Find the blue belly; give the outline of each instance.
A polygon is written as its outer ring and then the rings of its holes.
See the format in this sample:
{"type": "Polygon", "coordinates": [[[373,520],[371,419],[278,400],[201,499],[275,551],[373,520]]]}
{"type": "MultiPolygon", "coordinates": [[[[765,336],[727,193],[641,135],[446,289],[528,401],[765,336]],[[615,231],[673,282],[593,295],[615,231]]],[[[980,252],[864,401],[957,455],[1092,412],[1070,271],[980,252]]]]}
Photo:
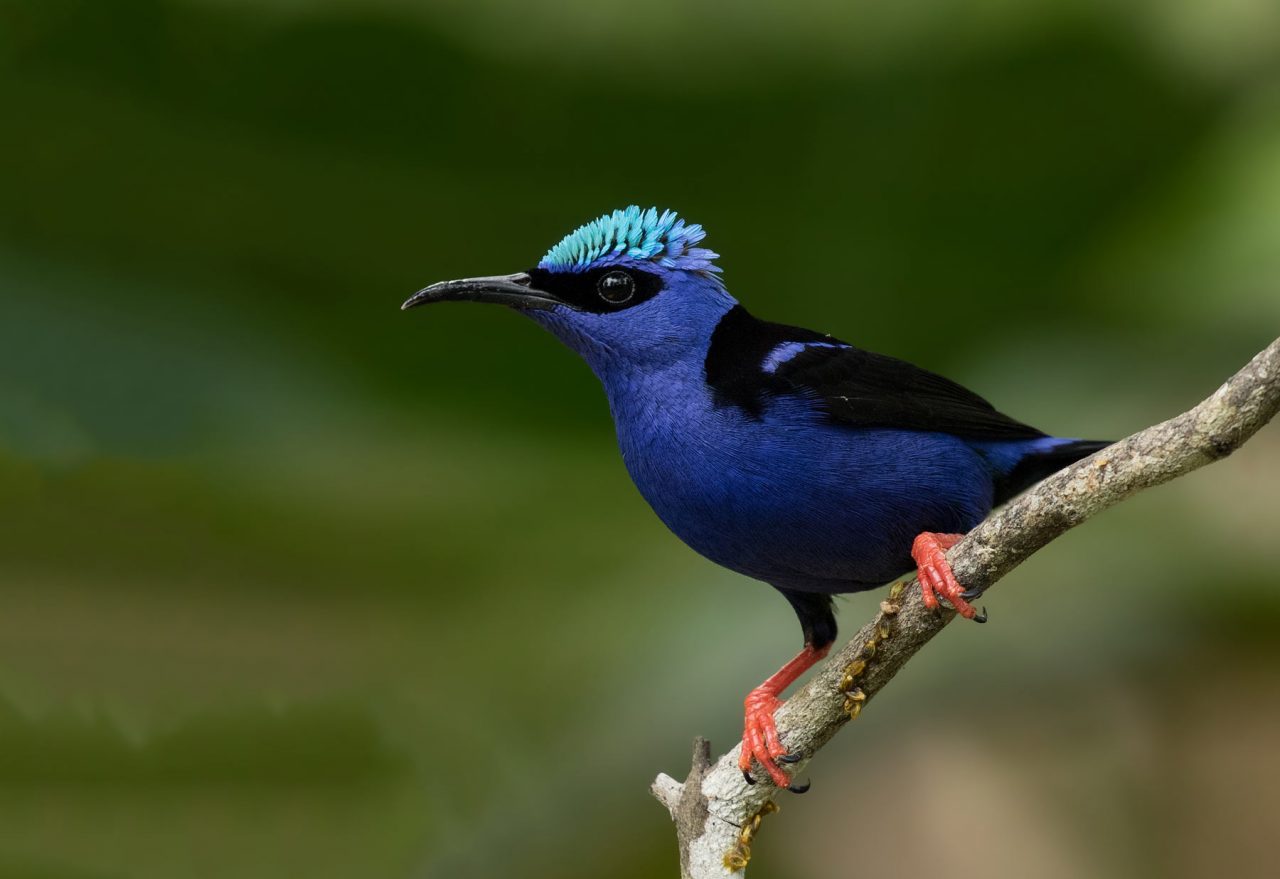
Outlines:
{"type": "Polygon", "coordinates": [[[962,439],[944,434],[842,427],[825,421],[804,400],[783,400],[757,420],[728,408],[632,409],[616,420],[625,462],[638,488],[666,525],[694,550],[723,566],[784,589],[832,593],[859,591],[888,582],[913,568],[909,547],[919,532],[966,532],[983,519],[993,506],[992,467],[962,439]]]}

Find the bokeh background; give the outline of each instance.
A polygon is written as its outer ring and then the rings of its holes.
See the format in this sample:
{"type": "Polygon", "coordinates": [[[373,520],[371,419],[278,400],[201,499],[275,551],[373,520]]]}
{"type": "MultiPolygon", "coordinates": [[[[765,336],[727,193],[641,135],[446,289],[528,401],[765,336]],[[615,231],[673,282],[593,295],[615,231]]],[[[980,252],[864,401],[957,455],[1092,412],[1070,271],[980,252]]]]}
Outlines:
{"type": "MultiPolygon", "coordinates": [[[[399,313],[405,296],[434,279],[522,270],[575,225],[630,202],[674,208],[708,228],[731,290],[761,316],[815,327],[955,376],[1015,415],[1059,434],[1119,437],[1194,404],[1277,334],[1280,323],[1280,6],[1268,0],[684,3],[353,0],[0,0],[0,874],[61,879],[116,877],[644,877],[674,875],[674,837],[646,786],[659,769],[682,775],[695,732],[726,748],[739,733],[741,695],[799,647],[798,627],[778,594],[705,563],[667,534],[630,485],[615,451],[604,400],[586,368],[518,314],[470,305],[399,313]]],[[[989,597],[990,625],[953,627],[812,765],[813,791],[764,824],[753,877],[1176,877],[1273,875],[1280,820],[1280,434],[1274,426],[1230,460],[1112,510],[1038,554],[989,597]]],[[[847,632],[875,610],[874,593],[842,602],[847,632]]]]}

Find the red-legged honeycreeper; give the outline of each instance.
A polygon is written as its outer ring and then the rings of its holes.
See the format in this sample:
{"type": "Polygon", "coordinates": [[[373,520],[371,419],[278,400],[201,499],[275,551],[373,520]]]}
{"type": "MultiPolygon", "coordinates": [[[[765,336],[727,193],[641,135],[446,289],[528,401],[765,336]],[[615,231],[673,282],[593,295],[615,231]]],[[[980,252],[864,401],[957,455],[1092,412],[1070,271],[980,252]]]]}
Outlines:
{"type": "Polygon", "coordinates": [[[804,650],[746,697],[741,767],[748,782],[753,759],[781,786],[801,791],[778,764],[796,760],[781,743],[772,717],[784,689],[827,653],[837,633],[831,595],[868,590],[916,569],[928,607],[945,598],[963,617],[984,621],[952,574],[943,552],[1000,504],[1046,476],[1108,444],[1054,437],[1007,417],[970,390],[910,363],[857,348],[831,336],[753,318],[727,291],[701,228],[667,212],[633,206],[601,217],[564,237],[528,272],[434,283],[413,295],[402,308],[455,299],[499,303],[523,312],[581,355],[605,387],[625,465],[640,492],[671,531],[711,561],[778,588],[796,611],[804,636],[804,650]]]}

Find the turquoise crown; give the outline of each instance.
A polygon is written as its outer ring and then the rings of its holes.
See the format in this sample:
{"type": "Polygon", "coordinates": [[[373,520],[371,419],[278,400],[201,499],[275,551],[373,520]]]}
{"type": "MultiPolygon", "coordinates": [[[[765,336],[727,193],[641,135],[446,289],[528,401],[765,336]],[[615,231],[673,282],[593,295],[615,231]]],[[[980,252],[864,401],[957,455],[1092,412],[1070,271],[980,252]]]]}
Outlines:
{"type": "Polygon", "coordinates": [[[702,272],[720,272],[713,262],[719,255],[698,245],[707,234],[699,224],[687,224],[672,211],[663,211],[660,215],[654,207],[645,210],[633,205],[602,216],[576,229],[549,250],[539,263],[539,268],[548,270],[578,272],[590,268],[628,261],[650,261],[665,268],[702,272]]]}

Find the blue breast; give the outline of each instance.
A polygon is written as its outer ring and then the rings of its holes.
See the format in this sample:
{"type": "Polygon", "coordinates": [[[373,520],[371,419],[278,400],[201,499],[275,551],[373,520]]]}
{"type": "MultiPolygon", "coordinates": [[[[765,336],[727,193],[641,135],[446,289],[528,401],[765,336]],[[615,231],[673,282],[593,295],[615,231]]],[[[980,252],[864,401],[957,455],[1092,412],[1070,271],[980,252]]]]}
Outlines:
{"type": "Polygon", "coordinates": [[[632,479],[664,523],[695,551],[726,567],[784,589],[838,593],[870,588],[890,581],[913,567],[908,549],[921,531],[964,532],[976,525],[992,508],[992,466],[963,440],[947,434],[885,429],[859,429],[829,423],[811,400],[785,396],[771,401],[758,417],[715,401],[703,377],[701,362],[692,358],[660,370],[604,376],[622,453],[632,479]]]}

